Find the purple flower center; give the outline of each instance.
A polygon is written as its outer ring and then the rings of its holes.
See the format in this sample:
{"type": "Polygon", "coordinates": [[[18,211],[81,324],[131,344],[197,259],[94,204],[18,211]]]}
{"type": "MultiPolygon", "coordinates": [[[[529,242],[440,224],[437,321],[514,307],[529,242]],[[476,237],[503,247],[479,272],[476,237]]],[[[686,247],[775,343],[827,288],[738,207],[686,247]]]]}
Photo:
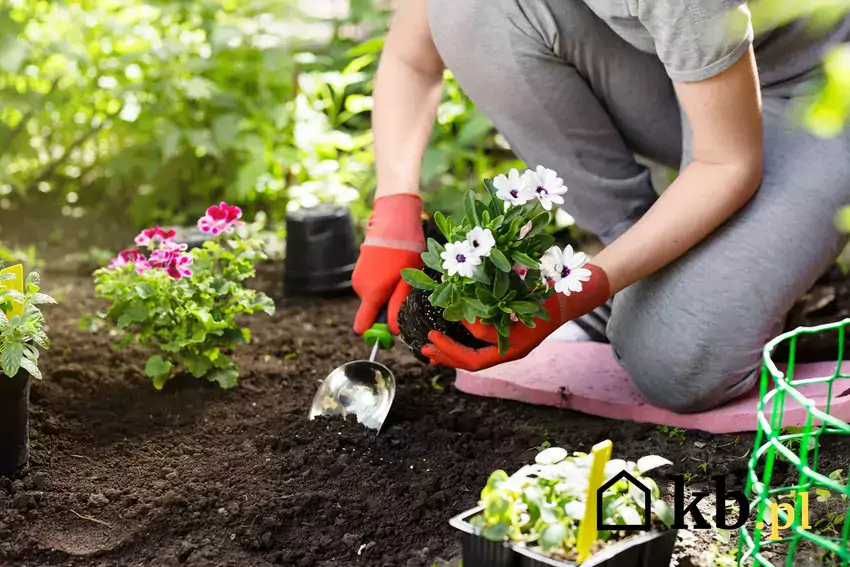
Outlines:
{"type": "Polygon", "coordinates": [[[460,254],[456,255],[456,261],[459,263],[464,263],[466,262],[466,258],[463,254],[460,254]]]}
{"type": "Polygon", "coordinates": [[[535,191],[539,194],[547,194],[548,196],[548,191],[543,187],[542,186],[538,186],[535,191]]]}
{"type": "Polygon", "coordinates": [[[479,245],[478,241],[477,240],[473,240],[472,245],[477,248],[479,245]]]}
{"type": "Polygon", "coordinates": [[[563,266],[561,271],[560,274],[562,278],[565,278],[570,275],[571,271],[567,266],[563,266]]]}
{"type": "Polygon", "coordinates": [[[514,189],[510,191],[510,195],[514,198],[517,198],[518,196],[518,190],[516,189],[514,189]]]}

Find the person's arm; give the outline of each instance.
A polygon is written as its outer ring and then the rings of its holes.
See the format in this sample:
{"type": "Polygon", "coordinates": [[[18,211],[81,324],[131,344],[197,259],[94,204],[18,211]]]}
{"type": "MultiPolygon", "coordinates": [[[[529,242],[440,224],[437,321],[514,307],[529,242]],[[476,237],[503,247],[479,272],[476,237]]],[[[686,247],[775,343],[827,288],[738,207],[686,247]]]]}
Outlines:
{"type": "Polygon", "coordinates": [[[427,0],[403,0],[396,13],[380,60],[373,97],[372,129],[375,143],[375,156],[378,185],[373,206],[352,278],[352,287],[362,301],[353,325],[355,332],[362,334],[374,324],[380,312],[386,307],[388,327],[392,333],[399,334],[397,316],[401,305],[412,289],[399,275],[404,268],[422,268],[421,254],[426,246],[422,223],[422,206],[419,190],[421,164],[435,121],[442,91],[444,66],[431,37],[427,12],[427,0]]]}
{"type": "Polygon", "coordinates": [[[378,184],[376,198],[401,193],[418,194],[422,159],[433,128],[442,92],[444,65],[432,40],[428,19],[427,0],[403,0],[394,16],[380,61],[374,90],[373,131],[375,143],[375,158],[378,184]]]}
{"type": "Polygon", "coordinates": [[[607,272],[612,295],[677,259],[719,227],[754,196],[762,180],[763,142],[760,92],[754,55],[751,47],[736,63],[721,73],[707,80],[674,84],[693,131],[693,160],[643,217],[624,234],[595,257],[593,262],[607,272]]]}

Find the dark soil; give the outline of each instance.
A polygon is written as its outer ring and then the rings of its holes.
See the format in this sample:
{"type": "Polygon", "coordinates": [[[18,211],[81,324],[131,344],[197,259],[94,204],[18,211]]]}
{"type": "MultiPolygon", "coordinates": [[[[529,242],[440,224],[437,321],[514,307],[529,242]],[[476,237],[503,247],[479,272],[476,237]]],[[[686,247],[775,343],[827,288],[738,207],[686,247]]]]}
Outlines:
{"type": "MultiPolygon", "coordinates": [[[[695,474],[694,481],[725,473],[729,487],[742,487],[752,436],[714,436],[696,432],[665,432],[654,426],[601,419],[569,411],[466,396],[452,389],[450,372],[438,373],[419,362],[401,345],[380,359],[395,372],[399,388],[389,420],[380,435],[351,421],[305,419],[319,380],[340,363],[368,356],[368,349],[350,328],[358,302],[352,298],[280,302],[276,317],[256,316],[249,321],[254,341],[234,355],[243,372],[238,387],[230,392],[188,377],[177,378],[157,392],[142,372],[147,354],[133,348],[116,353],[109,335],[79,329],[78,318],[103,307],[92,298],[90,278],[44,273],[44,288],[62,302],[46,312],[53,347],[43,355],[44,380],[31,385],[31,470],[16,482],[0,481],[0,565],[100,567],[131,566],[425,566],[459,557],[458,539],[447,519],[475,505],[481,488],[493,469],[512,471],[532,458],[543,442],[583,451],[604,438],[614,441],[615,457],[633,459],[655,452],[676,463],[666,474],[695,474]]],[[[822,443],[821,471],[845,467],[850,439],[830,439],[822,443]]],[[[700,541],[680,544],[679,555],[695,558],[712,540],[710,533],[700,541]]],[[[793,481],[792,469],[780,463],[778,476],[793,481]]],[[[278,296],[279,282],[259,285],[278,296]]]]}
{"type": "Polygon", "coordinates": [[[403,302],[398,314],[400,337],[409,348],[414,356],[422,362],[428,363],[429,359],[421,354],[421,349],[429,342],[428,335],[431,331],[439,331],[451,339],[465,346],[476,349],[483,348],[491,345],[474,337],[462,323],[446,321],[442,316],[442,309],[434,307],[429,301],[430,291],[413,290],[403,302]]]}

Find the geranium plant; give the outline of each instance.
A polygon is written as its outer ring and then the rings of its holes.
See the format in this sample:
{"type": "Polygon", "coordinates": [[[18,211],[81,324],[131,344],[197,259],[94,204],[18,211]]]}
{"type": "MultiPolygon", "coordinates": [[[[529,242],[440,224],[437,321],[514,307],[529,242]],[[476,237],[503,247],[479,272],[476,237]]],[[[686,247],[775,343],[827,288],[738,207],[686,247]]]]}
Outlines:
{"type": "Polygon", "coordinates": [[[273,316],[275,309],[273,301],[263,293],[245,287],[244,282],[255,275],[255,264],[266,258],[258,240],[235,230],[243,225],[241,209],[222,203],[209,208],[197,224],[198,228],[212,238],[198,248],[187,250],[187,245],[176,242],[174,231],[156,227],[142,231],[135,239],[137,247],[123,251],[106,267],[94,273],[97,296],[112,301],[108,312],[101,316],[125,333],[119,346],[135,343],[157,351],[147,359],[145,371],[159,390],[180,366],[195,377],[217,382],[222,388],[233,388],[237,383],[239,371],[228,355],[237,345],[250,340],[250,331],[237,323],[236,316],[261,311],[273,316]]]}
{"type": "Polygon", "coordinates": [[[591,272],[582,266],[588,261],[584,253],[575,253],[570,245],[562,250],[554,245],[554,238],[544,231],[552,219],[552,205],[562,204],[566,187],[555,171],[540,166],[520,174],[518,169],[484,182],[487,192],[483,196],[469,190],[464,197],[464,217],[457,222],[439,212],[434,214],[434,221],[446,240],[445,246],[429,237],[426,251],[422,255],[426,270],[402,269],[402,276],[413,288],[430,292],[429,301],[435,307],[441,308],[444,319],[453,322],[480,320],[484,324],[494,325],[498,332],[500,353],[504,354],[510,345],[508,337],[511,324],[517,322],[533,328],[537,317],[548,321],[548,314],[542,303],[554,293],[570,294],[582,290],[582,282],[588,281],[591,272]]]}
{"type": "MultiPolygon", "coordinates": [[[[45,319],[38,306],[44,304],[55,304],[56,302],[52,297],[40,291],[40,278],[37,272],[30,272],[26,278],[23,293],[0,285],[0,368],[7,377],[12,378],[22,369],[34,378],[41,379],[42,375],[38,366],[39,348],[46,350],[49,346],[49,340],[44,330],[45,319]]],[[[0,282],[12,280],[16,277],[10,273],[0,273],[0,282]]]]}
{"type": "MultiPolygon", "coordinates": [[[[579,528],[584,517],[592,460],[592,455],[576,452],[571,456],[564,448],[552,447],[537,454],[534,464],[526,465],[511,476],[501,470],[493,472],[481,494],[480,504],[483,508],[482,512],[471,518],[470,523],[480,530],[483,537],[493,541],[508,541],[525,544],[536,551],[558,559],[574,559],[579,528]]],[[[649,470],[672,463],[658,456],[646,456],[635,463],[617,459],[606,462],[603,485],[625,470],[651,491],[651,510],[644,510],[646,495],[640,488],[622,479],[604,491],[601,511],[604,525],[642,525],[648,512],[653,529],[666,530],[674,523],[673,509],[661,499],[658,486],[652,479],[644,476],[649,470]]],[[[597,537],[601,543],[612,542],[622,537],[624,533],[601,530],[597,537]]]]}

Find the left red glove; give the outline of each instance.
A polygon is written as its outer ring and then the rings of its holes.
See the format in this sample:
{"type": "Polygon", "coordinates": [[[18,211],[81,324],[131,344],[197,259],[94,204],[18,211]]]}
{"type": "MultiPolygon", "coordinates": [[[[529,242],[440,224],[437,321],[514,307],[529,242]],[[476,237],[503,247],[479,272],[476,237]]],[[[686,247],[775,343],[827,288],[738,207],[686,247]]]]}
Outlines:
{"type": "Polygon", "coordinates": [[[431,343],[424,346],[421,350],[422,354],[429,358],[432,366],[446,366],[469,371],[477,371],[507,362],[524,358],[545,339],[566,322],[582,316],[602,305],[609,299],[610,287],[606,273],[600,268],[592,264],[586,264],[582,267],[591,271],[591,278],[582,284],[581,292],[573,292],[568,296],[562,293],[557,293],[545,301],[544,305],[549,315],[549,322],[537,318],[533,329],[519,322],[515,323],[511,326],[509,337],[510,346],[504,355],[499,354],[497,343],[498,335],[495,327],[483,324],[476,320],[473,324],[463,321],[464,326],[478,339],[493,345],[477,349],[468,348],[437,331],[432,331],[428,336],[431,343]]]}

